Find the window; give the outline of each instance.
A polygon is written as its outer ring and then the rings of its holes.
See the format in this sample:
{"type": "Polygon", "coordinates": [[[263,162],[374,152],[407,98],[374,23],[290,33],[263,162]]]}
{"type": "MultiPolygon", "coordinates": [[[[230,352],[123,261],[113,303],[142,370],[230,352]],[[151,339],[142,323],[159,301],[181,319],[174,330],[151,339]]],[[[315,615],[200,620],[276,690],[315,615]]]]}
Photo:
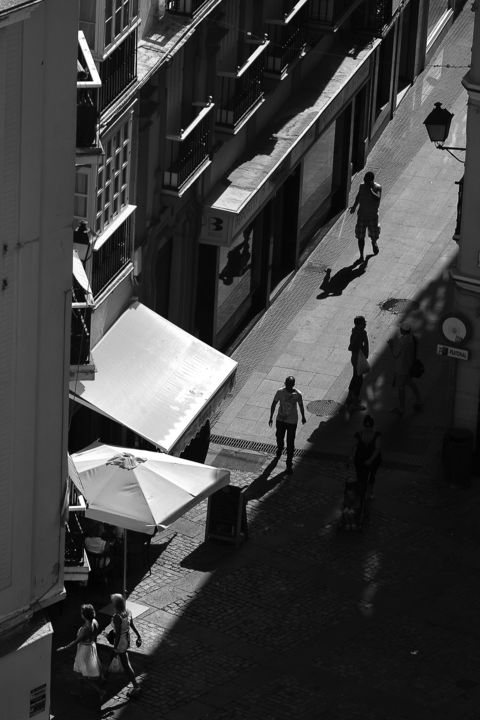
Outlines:
{"type": "Polygon", "coordinates": [[[110,50],[114,48],[120,39],[129,34],[138,24],[138,0],[80,0],[79,17],[79,27],[84,33],[89,46],[96,60],[103,60],[110,50]]]}
{"type": "Polygon", "coordinates": [[[120,37],[130,26],[137,15],[138,11],[138,0],[105,0],[105,50],[120,37]]]}
{"type": "Polygon", "coordinates": [[[95,222],[95,230],[99,235],[129,202],[129,184],[132,121],[130,113],[127,119],[123,120],[113,131],[110,135],[103,139],[105,154],[98,169],[96,199],[95,222]]]}
{"type": "Polygon", "coordinates": [[[84,220],[88,223],[88,194],[90,182],[90,168],[86,167],[77,167],[76,171],[75,182],[74,207],[74,216],[77,221],[84,220]]]}

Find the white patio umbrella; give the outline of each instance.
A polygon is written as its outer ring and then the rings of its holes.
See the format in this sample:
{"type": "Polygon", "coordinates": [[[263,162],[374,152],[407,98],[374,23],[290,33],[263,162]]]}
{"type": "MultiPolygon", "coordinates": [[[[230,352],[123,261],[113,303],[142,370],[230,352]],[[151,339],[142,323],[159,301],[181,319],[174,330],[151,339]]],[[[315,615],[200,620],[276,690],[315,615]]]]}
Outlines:
{"type": "MultiPolygon", "coordinates": [[[[229,484],[230,476],[229,471],[197,463],[166,454],[100,444],[72,455],[78,475],[72,479],[84,497],[87,507],[85,513],[86,517],[142,533],[153,534],[156,528],[165,529],[188,510],[219,489],[229,484]]],[[[124,545],[124,591],[126,596],[126,576],[127,532],[125,532],[124,545]]]]}

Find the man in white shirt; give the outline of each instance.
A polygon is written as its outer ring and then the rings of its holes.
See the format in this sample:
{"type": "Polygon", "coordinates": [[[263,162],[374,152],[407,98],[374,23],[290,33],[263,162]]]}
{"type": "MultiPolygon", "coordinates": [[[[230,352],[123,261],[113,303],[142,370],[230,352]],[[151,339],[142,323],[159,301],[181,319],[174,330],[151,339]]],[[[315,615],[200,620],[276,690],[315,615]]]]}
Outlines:
{"type": "Polygon", "coordinates": [[[358,213],[355,234],[358,241],[358,245],[360,254],[360,261],[364,263],[364,255],[365,237],[367,229],[372,242],[372,248],[375,255],[379,252],[378,245],[378,241],[380,233],[380,228],[378,222],[378,211],[381,199],[382,189],[380,185],[375,182],[375,177],[373,172],[369,171],[364,175],[364,182],[360,186],[353,205],[351,206],[350,211],[353,215],[358,205],[358,213]]]}
{"type": "Polygon", "coordinates": [[[286,464],[287,473],[291,474],[293,470],[294,443],[298,418],[297,405],[300,409],[302,420],[302,424],[306,424],[302,395],[299,391],[294,388],[295,384],[295,379],[292,375],[286,378],[284,388],[279,389],[275,394],[271,407],[269,426],[272,426],[274,413],[278,403],[279,409],[276,421],[276,434],[277,448],[276,457],[279,459],[283,451],[285,435],[286,434],[287,455],[286,464]]]}

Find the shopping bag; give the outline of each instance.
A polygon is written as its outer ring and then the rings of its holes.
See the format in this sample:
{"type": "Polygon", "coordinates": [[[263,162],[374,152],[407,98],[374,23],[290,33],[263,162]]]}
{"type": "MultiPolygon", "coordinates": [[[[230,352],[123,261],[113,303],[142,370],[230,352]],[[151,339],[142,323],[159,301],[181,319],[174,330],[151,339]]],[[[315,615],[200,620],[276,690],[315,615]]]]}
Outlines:
{"type": "Polygon", "coordinates": [[[123,668],[118,654],[116,652],[108,668],[108,673],[121,673],[123,672],[123,668]]]}
{"type": "Polygon", "coordinates": [[[359,350],[358,355],[356,367],[356,371],[357,375],[362,375],[367,374],[370,370],[370,366],[362,350],[359,350]]]}

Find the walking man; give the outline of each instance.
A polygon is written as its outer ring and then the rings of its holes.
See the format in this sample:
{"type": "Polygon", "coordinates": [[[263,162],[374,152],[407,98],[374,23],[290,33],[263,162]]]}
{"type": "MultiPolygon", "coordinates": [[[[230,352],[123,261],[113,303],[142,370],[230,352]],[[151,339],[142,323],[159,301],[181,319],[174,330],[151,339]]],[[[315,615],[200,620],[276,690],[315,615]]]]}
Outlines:
{"type": "Polygon", "coordinates": [[[375,255],[379,252],[377,241],[378,242],[380,230],[378,222],[378,210],[380,202],[382,189],[380,185],[374,181],[374,173],[370,171],[364,175],[364,182],[360,186],[353,205],[349,210],[353,214],[358,206],[358,212],[355,233],[358,243],[361,263],[364,261],[365,234],[367,229],[372,242],[372,248],[375,255]]]}
{"type": "Polygon", "coordinates": [[[287,473],[290,474],[293,472],[292,462],[293,464],[294,445],[298,416],[297,405],[300,409],[302,420],[302,424],[306,424],[302,395],[295,387],[295,379],[292,375],[285,379],[284,387],[278,390],[275,394],[271,407],[269,426],[272,426],[275,409],[278,402],[279,406],[276,422],[276,436],[277,446],[276,457],[280,458],[283,451],[285,434],[286,434],[287,457],[286,464],[287,473]]]}
{"type": "Polygon", "coordinates": [[[418,411],[422,410],[422,402],[420,393],[411,375],[412,368],[416,355],[416,340],[411,331],[411,326],[407,323],[400,324],[400,337],[395,340],[391,339],[387,342],[395,360],[395,378],[394,383],[398,392],[398,406],[391,411],[401,416],[404,412],[405,408],[405,388],[409,387],[415,398],[414,409],[418,411]]]}

